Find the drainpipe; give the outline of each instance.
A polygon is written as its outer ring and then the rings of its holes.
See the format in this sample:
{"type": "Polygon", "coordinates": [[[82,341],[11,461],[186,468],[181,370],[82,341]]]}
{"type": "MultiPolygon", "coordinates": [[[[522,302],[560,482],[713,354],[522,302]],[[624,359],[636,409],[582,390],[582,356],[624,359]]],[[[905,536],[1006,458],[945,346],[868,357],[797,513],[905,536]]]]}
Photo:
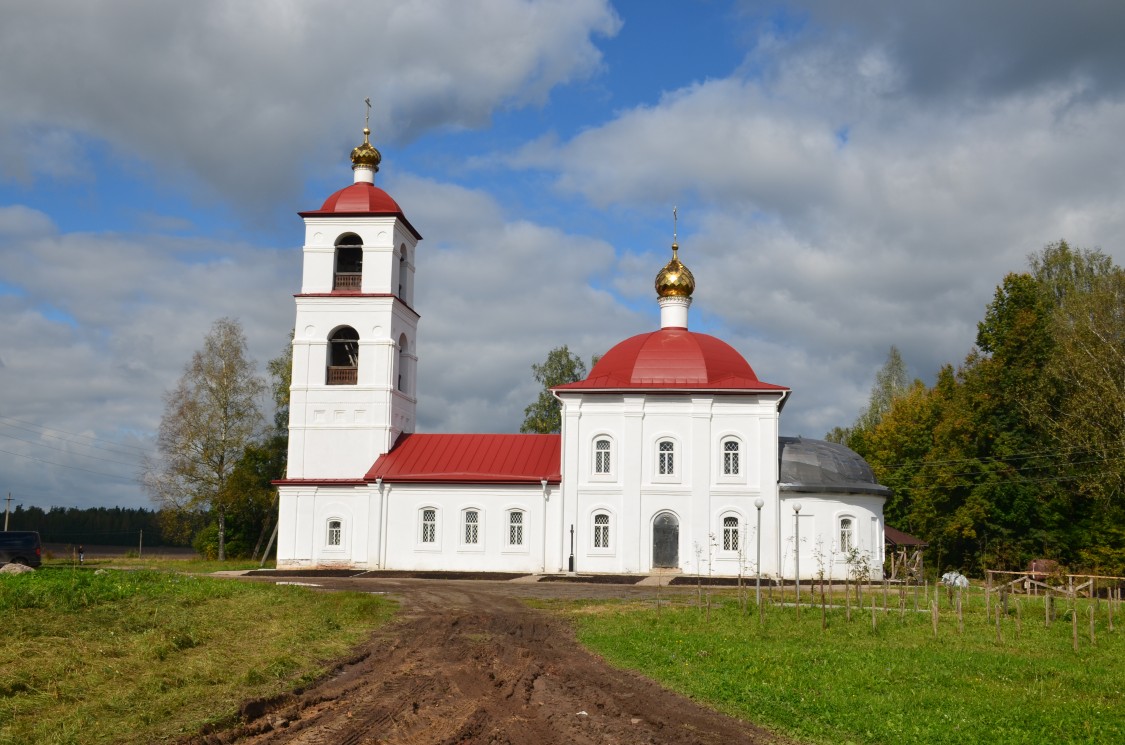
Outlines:
{"type": "Polygon", "coordinates": [[[387,532],[386,525],[386,500],[382,476],[376,479],[376,485],[380,497],[379,501],[380,523],[379,529],[380,537],[378,561],[378,569],[385,569],[386,543],[385,545],[387,532]]]}
{"type": "Polygon", "coordinates": [[[547,550],[546,538],[547,536],[547,508],[549,500],[548,485],[548,480],[544,477],[541,482],[543,502],[542,523],[542,554],[541,573],[546,573],[547,550]]]}

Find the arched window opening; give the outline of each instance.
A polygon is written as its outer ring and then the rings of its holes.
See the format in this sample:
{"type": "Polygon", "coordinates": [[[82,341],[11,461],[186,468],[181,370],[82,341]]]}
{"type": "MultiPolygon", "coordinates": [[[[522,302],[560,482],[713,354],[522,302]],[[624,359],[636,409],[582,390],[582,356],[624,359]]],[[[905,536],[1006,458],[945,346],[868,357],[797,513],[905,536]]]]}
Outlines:
{"type": "Polygon", "coordinates": [[[436,526],[437,520],[436,509],[432,508],[424,508],[421,512],[421,529],[420,542],[424,544],[432,544],[436,543],[436,526]]]}
{"type": "Polygon", "coordinates": [[[851,552],[856,548],[855,537],[855,529],[853,519],[849,517],[844,517],[839,519],[839,546],[841,553],[846,555],[851,552]]]}
{"type": "Polygon", "coordinates": [[[599,549],[606,549],[610,548],[610,518],[608,514],[604,513],[598,513],[594,515],[593,524],[594,548],[599,549]]]}
{"type": "Polygon", "coordinates": [[[675,475],[675,444],[669,440],[662,440],[658,446],[658,475],[667,476],[675,475]]]}
{"type": "Polygon", "coordinates": [[[327,385],[357,385],[358,375],[359,338],[357,331],[349,327],[342,327],[334,332],[329,340],[327,379],[327,385]]]}
{"type": "Polygon", "coordinates": [[[330,547],[338,547],[342,546],[342,521],[338,520],[329,520],[327,526],[327,534],[326,545],[330,547]]]}
{"type": "Polygon", "coordinates": [[[336,244],[335,269],[333,290],[360,290],[362,282],[362,240],[356,234],[347,234],[339,238],[336,244]]]}
{"type": "Polygon", "coordinates": [[[397,294],[398,298],[404,302],[408,302],[405,296],[404,289],[406,285],[407,259],[407,250],[405,244],[400,245],[399,257],[398,280],[398,289],[397,294]]]}
{"type": "Polygon", "coordinates": [[[396,390],[407,393],[405,372],[407,368],[407,363],[408,341],[405,334],[399,336],[398,347],[396,390]]]}
{"type": "Polygon", "coordinates": [[[722,472],[724,476],[737,476],[741,474],[740,442],[736,439],[731,438],[723,441],[723,457],[722,472]]]}
{"type": "Polygon", "coordinates": [[[463,511],[463,542],[467,545],[478,545],[480,542],[480,514],[478,510],[471,509],[463,511]]]}
{"type": "Polygon", "coordinates": [[[508,513],[509,519],[508,521],[509,525],[508,544],[512,547],[522,547],[524,544],[524,513],[519,510],[513,510],[508,513]]]}
{"type": "Polygon", "coordinates": [[[739,548],[739,520],[737,516],[727,516],[723,518],[723,551],[737,551],[739,548]]]}
{"type": "Polygon", "coordinates": [[[610,440],[606,438],[601,438],[595,441],[595,453],[594,474],[605,475],[611,473],[611,460],[612,448],[610,440]]]}

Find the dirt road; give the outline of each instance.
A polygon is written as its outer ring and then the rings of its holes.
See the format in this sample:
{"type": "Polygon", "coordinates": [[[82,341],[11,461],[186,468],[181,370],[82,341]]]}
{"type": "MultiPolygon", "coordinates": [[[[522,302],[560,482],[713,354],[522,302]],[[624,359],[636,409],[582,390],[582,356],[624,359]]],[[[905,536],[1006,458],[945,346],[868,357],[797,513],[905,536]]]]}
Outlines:
{"type": "Polygon", "coordinates": [[[306,745],[478,743],[533,745],[604,743],[717,744],[783,742],[772,734],[702,707],[638,675],[613,669],[578,646],[570,626],[558,617],[526,607],[519,597],[642,597],[655,593],[652,588],[487,582],[368,579],[304,579],[331,588],[393,593],[404,605],[398,620],[377,632],[356,655],[322,683],[302,693],[267,702],[251,702],[243,706],[243,724],[234,729],[194,739],[192,743],[288,743],[306,745]]]}

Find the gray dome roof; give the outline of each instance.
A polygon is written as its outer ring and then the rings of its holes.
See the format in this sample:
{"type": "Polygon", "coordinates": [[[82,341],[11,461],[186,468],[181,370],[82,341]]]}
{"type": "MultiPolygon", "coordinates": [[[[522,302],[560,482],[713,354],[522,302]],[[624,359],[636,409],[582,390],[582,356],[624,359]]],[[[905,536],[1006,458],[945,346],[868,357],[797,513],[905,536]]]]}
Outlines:
{"type": "Polygon", "coordinates": [[[886,487],[878,484],[871,469],[864,459],[844,445],[825,441],[798,437],[779,437],[779,486],[781,491],[800,492],[856,493],[889,496],[890,490],[886,487]]]}

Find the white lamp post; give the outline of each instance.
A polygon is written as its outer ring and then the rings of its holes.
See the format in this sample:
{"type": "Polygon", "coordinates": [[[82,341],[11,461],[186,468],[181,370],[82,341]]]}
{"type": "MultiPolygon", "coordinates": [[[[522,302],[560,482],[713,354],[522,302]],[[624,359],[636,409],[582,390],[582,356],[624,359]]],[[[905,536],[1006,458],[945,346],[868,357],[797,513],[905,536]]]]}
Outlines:
{"type": "Polygon", "coordinates": [[[800,603],[800,583],[799,560],[799,515],[802,505],[799,503],[794,503],[793,508],[795,516],[795,573],[796,595],[797,612],[799,617],[800,603]]]}
{"type": "Polygon", "coordinates": [[[757,510],[756,549],[756,602],[760,612],[761,606],[761,589],[760,585],[761,573],[761,568],[760,564],[761,556],[761,511],[764,505],[764,500],[759,497],[753,502],[757,510]]]}

